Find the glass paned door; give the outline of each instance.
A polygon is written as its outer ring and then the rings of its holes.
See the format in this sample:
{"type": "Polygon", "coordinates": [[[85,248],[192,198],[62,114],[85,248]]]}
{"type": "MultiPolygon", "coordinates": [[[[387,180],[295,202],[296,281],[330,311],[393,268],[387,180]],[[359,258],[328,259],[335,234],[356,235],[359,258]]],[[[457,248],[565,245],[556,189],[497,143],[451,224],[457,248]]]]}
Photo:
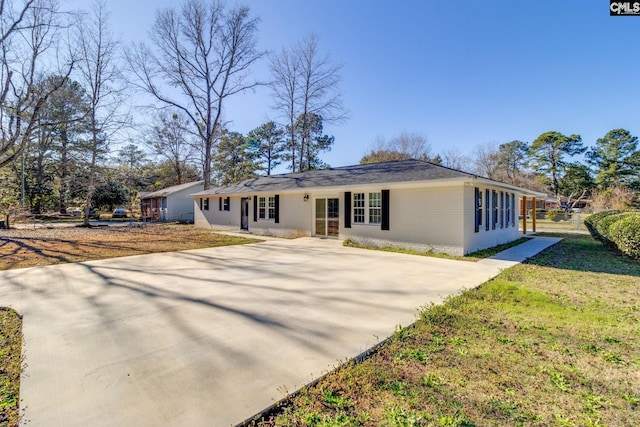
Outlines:
{"type": "Polygon", "coordinates": [[[328,198],[327,201],[327,235],[331,237],[338,237],[339,233],[339,198],[328,198]]]}
{"type": "Polygon", "coordinates": [[[339,198],[320,198],[315,200],[315,235],[333,237],[339,237],[339,198]]]}
{"type": "Polygon", "coordinates": [[[316,199],[315,206],[316,204],[315,223],[315,234],[325,236],[326,234],[326,199],[316,199]]]}

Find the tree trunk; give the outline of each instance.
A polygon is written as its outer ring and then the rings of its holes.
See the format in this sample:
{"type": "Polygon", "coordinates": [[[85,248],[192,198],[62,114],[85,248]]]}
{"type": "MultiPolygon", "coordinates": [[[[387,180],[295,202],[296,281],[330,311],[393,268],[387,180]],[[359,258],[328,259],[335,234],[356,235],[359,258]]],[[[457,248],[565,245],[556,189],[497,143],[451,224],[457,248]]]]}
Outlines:
{"type": "Polygon", "coordinates": [[[62,128],[60,137],[61,141],[60,154],[60,179],[59,202],[59,211],[62,215],[67,213],[68,182],[69,169],[67,152],[68,140],[68,134],[64,127],[62,128]]]}

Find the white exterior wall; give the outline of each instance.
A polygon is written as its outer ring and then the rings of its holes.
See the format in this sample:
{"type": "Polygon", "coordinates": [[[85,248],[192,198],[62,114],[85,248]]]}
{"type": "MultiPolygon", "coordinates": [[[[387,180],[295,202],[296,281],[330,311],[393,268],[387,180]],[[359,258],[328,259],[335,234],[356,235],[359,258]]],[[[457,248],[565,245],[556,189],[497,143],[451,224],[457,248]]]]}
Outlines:
{"type": "MultiPolygon", "coordinates": [[[[204,208],[205,205],[203,201],[203,209],[200,209],[200,197],[195,198],[195,203],[192,199],[195,215],[194,223],[198,226],[207,227],[211,226],[216,228],[233,230],[236,231],[240,229],[241,210],[241,197],[230,197],[230,208],[228,211],[222,210],[219,209],[219,196],[213,196],[208,198],[209,202],[208,210],[204,208]]],[[[207,199],[205,196],[203,199],[207,199]]]]}
{"type": "Polygon", "coordinates": [[[168,195],[166,199],[167,205],[163,220],[166,221],[183,221],[190,222],[194,221],[193,197],[189,195],[198,191],[202,191],[203,185],[187,188],[168,195]]]}
{"type": "MultiPolygon", "coordinates": [[[[315,198],[339,198],[339,239],[351,239],[362,244],[377,246],[394,246],[424,251],[431,250],[457,255],[461,255],[515,240],[520,237],[517,221],[517,209],[515,216],[517,223],[485,229],[485,191],[495,190],[500,194],[500,188],[479,186],[483,194],[483,221],[479,231],[475,233],[475,187],[470,184],[454,183],[447,186],[407,187],[403,188],[390,186],[359,188],[349,188],[353,198],[353,193],[364,193],[368,203],[368,192],[380,192],[384,189],[389,189],[389,230],[381,230],[381,224],[357,224],[353,222],[353,206],[351,210],[351,228],[345,228],[345,190],[308,191],[309,199],[304,201],[304,192],[279,194],[279,224],[272,219],[259,219],[254,223],[254,210],[253,194],[243,197],[249,197],[249,233],[289,238],[314,235],[315,198]]],[[[195,225],[227,230],[239,231],[241,227],[241,196],[230,196],[230,211],[219,210],[218,196],[209,197],[209,210],[200,210],[198,197],[194,199],[195,225]]],[[[257,194],[261,197],[270,197],[276,194],[257,194]]],[[[515,193],[516,209],[520,195],[515,193]]],[[[505,195],[513,193],[502,190],[505,195]]]]}
{"type": "Polygon", "coordinates": [[[210,211],[200,210],[200,197],[196,197],[195,199],[192,199],[194,214],[194,224],[198,227],[206,228],[211,227],[216,227],[217,225],[210,211]]]}
{"type": "MultiPolygon", "coordinates": [[[[249,211],[249,232],[265,235],[288,238],[292,238],[311,235],[312,209],[312,200],[304,201],[304,193],[289,193],[287,194],[279,194],[279,223],[276,224],[273,219],[262,219],[258,218],[256,223],[253,220],[253,197],[251,201],[249,211]]],[[[276,194],[259,194],[258,197],[268,197],[273,196],[276,194]]]]}
{"type": "Polygon", "coordinates": [[[466,225],[465,230],[465,242],[466,254],[479,250],[488,248],[513,241],[521,237],[518,227],[518,207],[520,194],[512,191],[506,191],[497,187],[477,186],[482,193],[482,224],[479,228],[479,232],[475,232],[475,187],[470,185],[464,186],[465,218],[466,225]],[[499,220],[494,230],[492,226],[492,219],[491,206],[486,206],[486,191],[492,192],[494,189],[498,196],[498,207],[500,213],[500,194],[501,190],[505,194],[515,194],[515,225],[510,218],[507,226],[506,220],[501,228],[499,220]],[[486,229],[486,209],[490,208],[489,225],[489,230],[486,229]]]}
{"type": "MultiPolygon", "coordinates": [[[[279,194],[279,223],[275,223],[275,219],[259,219],[254,222],[254,195],[240,196],[230,196],[230,211],[219,210],[219,196],[209,197],[209,210],[200,210],[200,198],[198,197],[192,202],[195,210],[195,225],[202,227],[207,227],[235,231],[241,231],[241,198],[249,197],[249,232],[257,234],[289,238],[311,235],[312,207],[311,200],[305,202],[303,193],[297,194],[279,194]]],[[[258,197],[272,197],[276,194],[257,194],[258,197]]]]}
{"type": "MultiPolygon", "coordinates": [[[[431,250],[458,255],[464,254],[463,207],[463,186],[459,184],[454,186],[417,188],[390,188],[389,199],[389,230],[382,230],[380,225],[364,225],[352,223],[351,228],[344,228],[344,221],[341,217],[340,238],[349,238],[359,243],[377,246],[394,246],[424,251],[431,250]]],[[[353,189],[351,193],[365,192],[364,193],[379,191],[388,187],[382,187],[378,190],[367,189],[363,190],[353,189]]],[[[341,202],[344,203],[344,193],[341,193],[341,202]]],[[[341,216],[345,210],[341,205],[341,216]]]]}

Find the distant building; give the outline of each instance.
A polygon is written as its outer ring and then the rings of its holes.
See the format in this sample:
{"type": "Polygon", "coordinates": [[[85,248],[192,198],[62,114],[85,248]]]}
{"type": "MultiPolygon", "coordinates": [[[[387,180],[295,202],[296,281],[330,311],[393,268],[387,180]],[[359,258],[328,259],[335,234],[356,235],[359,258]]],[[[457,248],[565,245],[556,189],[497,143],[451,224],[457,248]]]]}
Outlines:
{"type": "Polygon", "coordinates": [[[148,220],[166,222],[194,222],[194,212],[193,199],[189,194],[204,190],[204,181],[198,181],[169,187],[153,192],[140,192],[142,217],[148,220]]]}

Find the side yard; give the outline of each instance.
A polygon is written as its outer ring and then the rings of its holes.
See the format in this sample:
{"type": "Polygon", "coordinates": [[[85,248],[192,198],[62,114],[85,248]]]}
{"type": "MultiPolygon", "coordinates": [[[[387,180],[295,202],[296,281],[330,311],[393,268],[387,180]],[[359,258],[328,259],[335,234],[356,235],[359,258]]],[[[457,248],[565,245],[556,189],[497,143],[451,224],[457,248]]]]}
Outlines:
{"type": "Polygon", "coordinates": [[[260,240],[234,237],[214,233],[209,230],[198,229],[191,225],[167,224],[161,225],[106,227],[97,227],[89,228],[77,227],[41,229],[20,229],[4,230],[0,232],[0,270],[103,259],[160,252],[177,251],[255,242],[260,240]]]}
{"type": "Polygon", "coordinates": [[[275,412],[249,424],[256,426],[539,426],[640,426],[640,264],[607,249],[587,235],[564,235],[565,240],[526,263],[509,269],[480,287],[450,299],[442,306],[425,307],[414,326],[402,329],[361,363],[350,362],[294,396],[275,412]]]}

